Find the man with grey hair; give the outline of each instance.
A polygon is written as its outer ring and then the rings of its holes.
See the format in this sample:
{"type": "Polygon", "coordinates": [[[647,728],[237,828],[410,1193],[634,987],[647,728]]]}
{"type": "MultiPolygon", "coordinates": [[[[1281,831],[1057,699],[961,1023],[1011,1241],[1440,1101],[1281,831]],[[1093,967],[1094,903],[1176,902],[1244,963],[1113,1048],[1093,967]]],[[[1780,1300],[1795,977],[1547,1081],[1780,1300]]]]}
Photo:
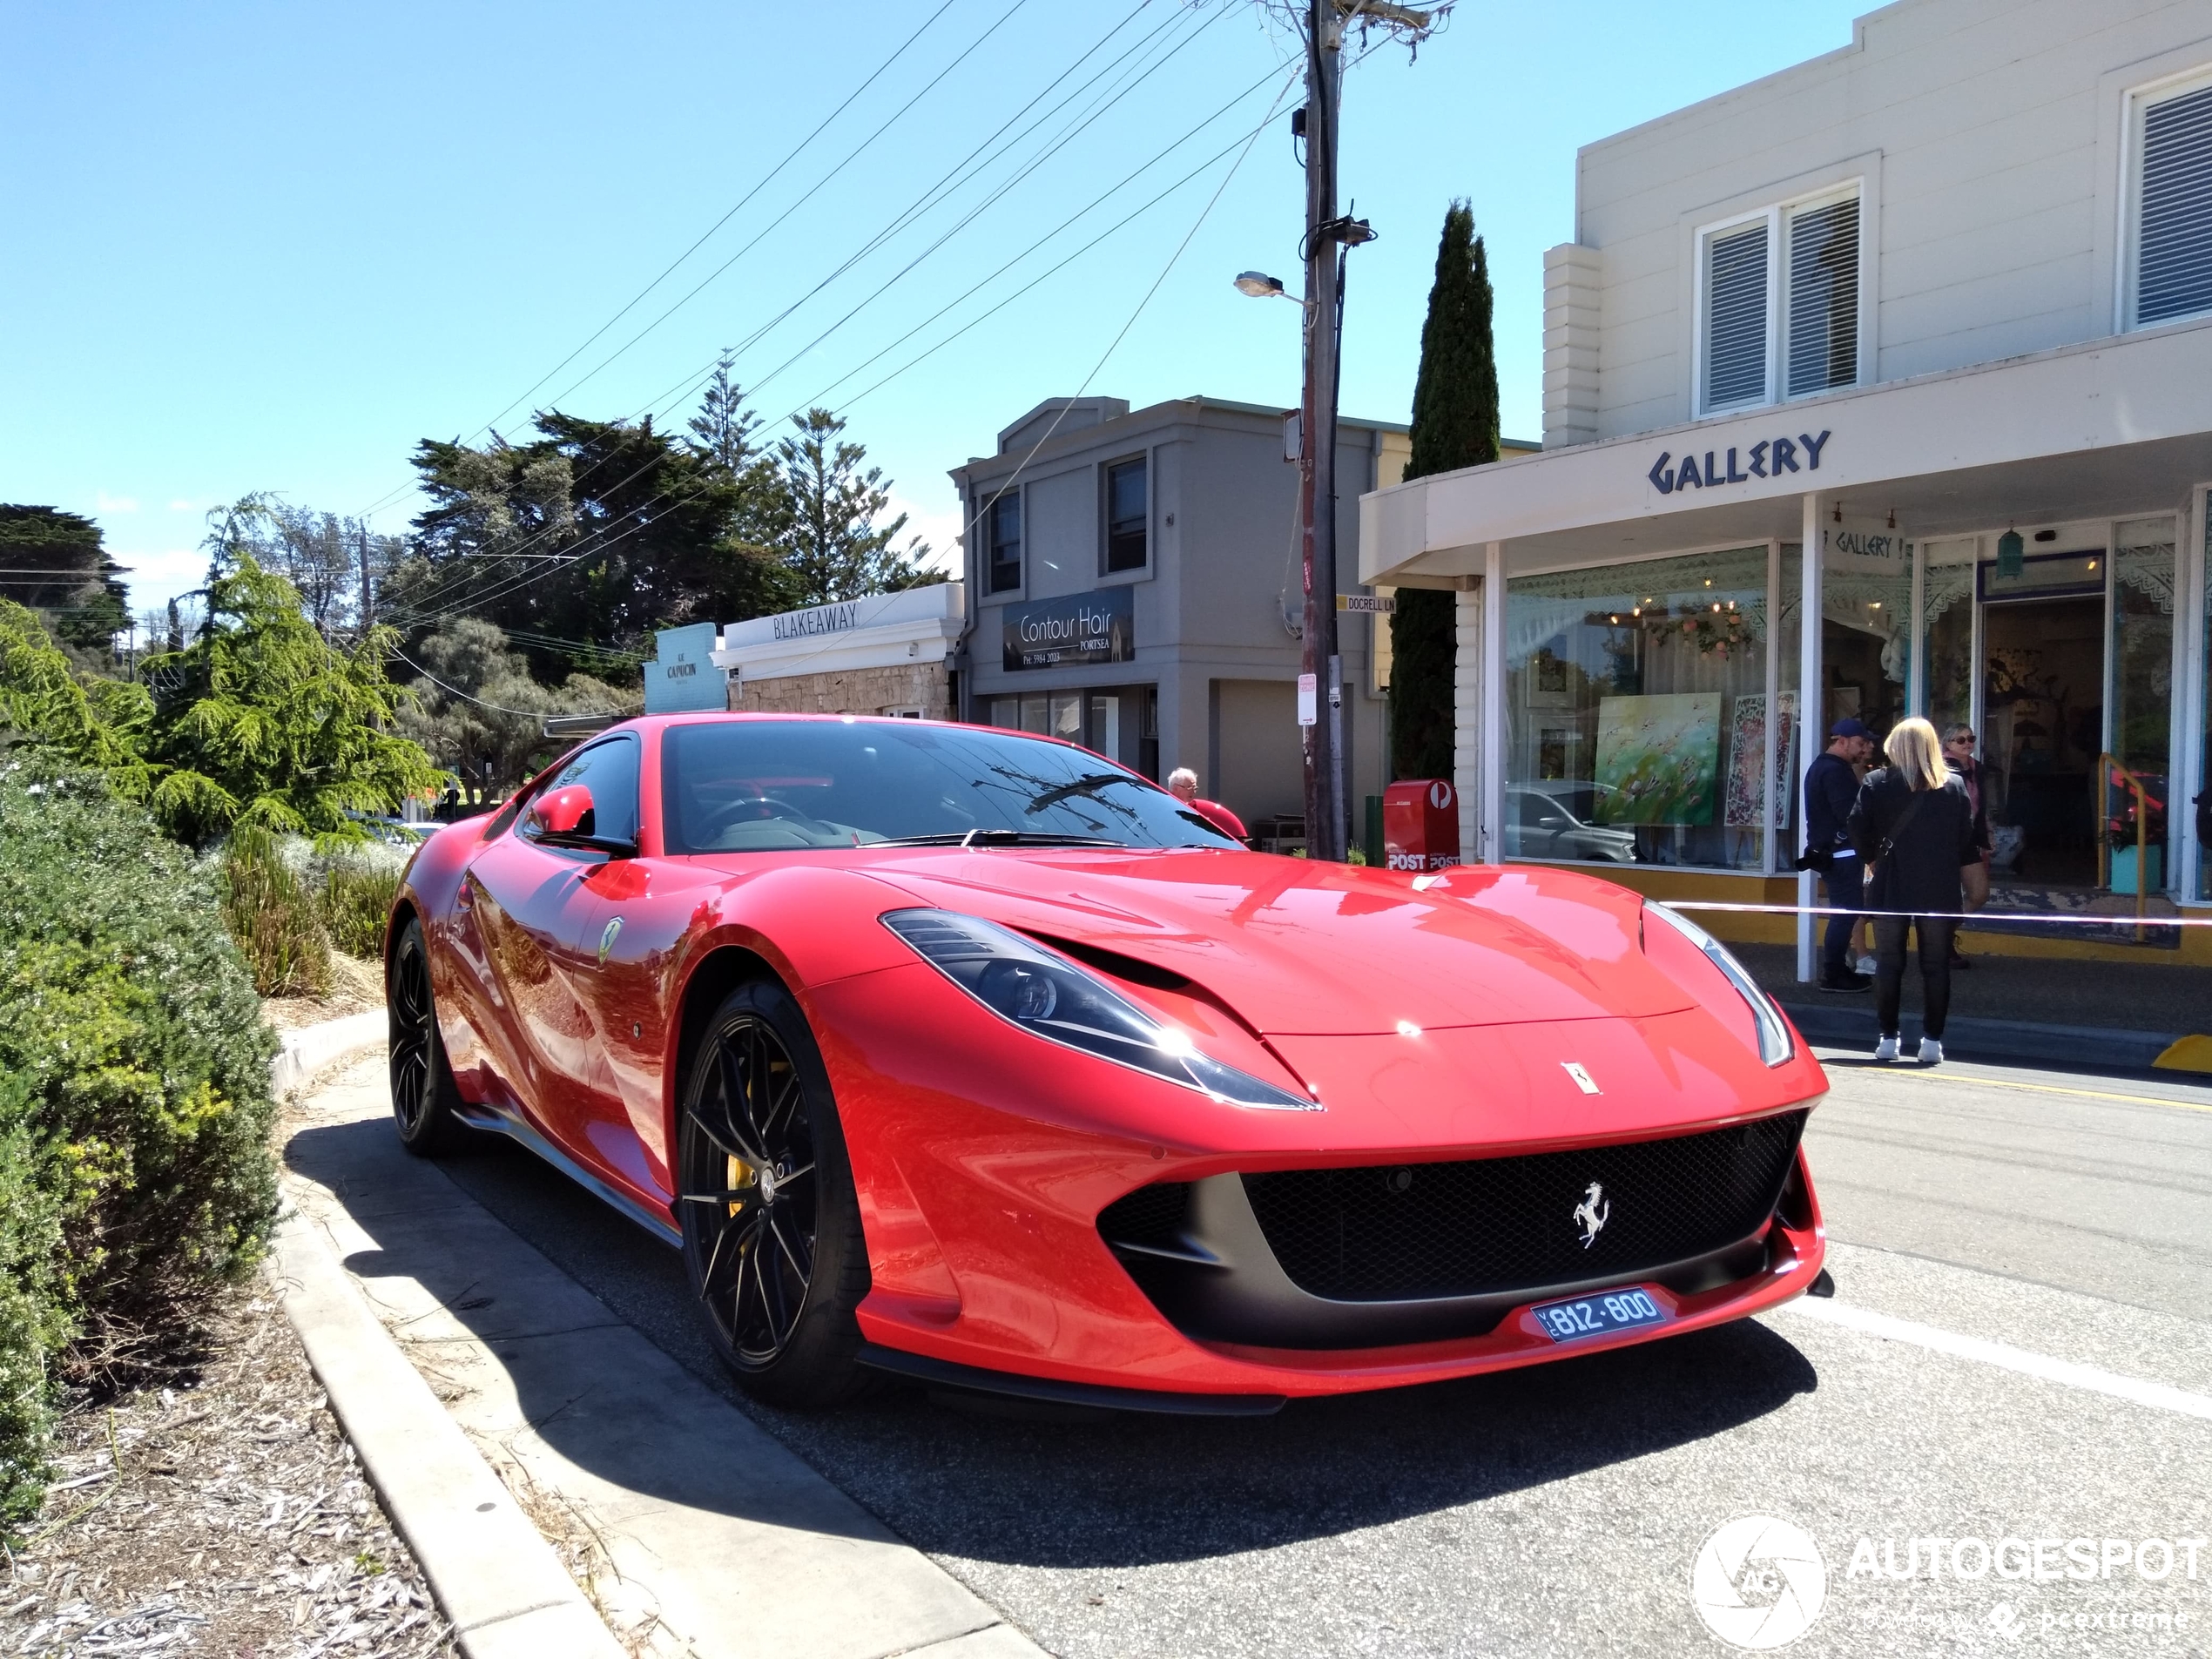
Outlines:
{"type": "Polygon", "coordinates": [[[1166,783],[1170,792],[1225,834],[1240,842],[1247,841],[1247,833],[1242,822],[1231,810],[1219,803],[1198,798],[1198,779],[1191,768],[1179,766],[1170,772],[1166,783]]]}

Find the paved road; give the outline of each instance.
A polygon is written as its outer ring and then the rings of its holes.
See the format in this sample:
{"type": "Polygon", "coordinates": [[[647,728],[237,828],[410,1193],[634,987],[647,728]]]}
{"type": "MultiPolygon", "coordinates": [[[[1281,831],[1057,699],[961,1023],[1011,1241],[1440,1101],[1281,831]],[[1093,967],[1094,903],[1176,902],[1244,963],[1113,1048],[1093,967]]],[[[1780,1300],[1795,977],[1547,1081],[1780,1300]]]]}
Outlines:
{"type": "MultiPolygon", "coordinates": [[[[1838,1300],[1635,1350],[1427,1389],[1300,1405],[1259,1423],[1136,1418],[1069,1424],[974,1415],[902,1392],[829,1418],[797,1418],[738,1402],[817,1468],[1062,1656],[1724,1654],[1692,1604],[1692,1568],[1709,1534],[1739,1515],[1770,1514],[1808,1531],[1825,1560],[1825,1606],[1791,1653],[2212,1653],[2212,1546],[2182,1543],[2212,1533],[2212,1089],[1956,1064],[1932,1074],[1873,1069],[1838,1056],[1809,1140],[1833,1238],[1838,1300]],[[1970,1577],[1982,1545],[1923,1541],[2012,1539],[1998,1558],[2042,1577],[1970,1577]],[[2063,1543],[2080,1537],[2099,1576],[2071,1579],[2063,1543]],[[1876,1573],[1887,1545],[1908,1579],[1876,1573]]],[[[502,1148],[448,1166],[467,1190],[678,1360],[736,1401],[696,1332],[675,1256],[595,1205],[523,1153],[502,1148]]],[[[1780,1568],[1745,1593],[1757,1604],[1786,1595],[1780,1568]]]]}

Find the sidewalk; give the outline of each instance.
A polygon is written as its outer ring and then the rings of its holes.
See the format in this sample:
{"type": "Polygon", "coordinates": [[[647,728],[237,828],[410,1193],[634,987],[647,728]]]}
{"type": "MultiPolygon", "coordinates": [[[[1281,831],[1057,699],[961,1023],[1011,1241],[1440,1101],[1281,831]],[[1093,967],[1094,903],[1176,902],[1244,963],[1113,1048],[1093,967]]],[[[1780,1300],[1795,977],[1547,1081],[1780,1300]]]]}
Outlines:
{"type": "MultiPolygon", "coordinates": [[[[370,1057],[325,1079],[311,1095],[284,1151],[297,1226],[326,1250],[397,1346],[384,1345],[390,1365],[409,1361],[541,1529],[578,1530],[591,1541],[590,1596],[626,1649],[641,1659],[881,1659],[898,1653],[945,1659],[1041,1659],[1042,1650],[996,1612],[707,1387],[478,1205],[434,1165],[405,1155],[392,1133],[381,1058],[370,1057]]],[[[467,1526],[495,1503],[450,1505],[452,1523],[467,1526]]],[[[538,1649],[550,1657],[576,1650],[552,1642],[538,1649]]]]}
{"type": "MultiPolygon", "coordinates": [[[[2212,1032],[2212,969],[2168,963],[2082,962],[1978,954],[1970,937],[1964,944],[1973,968],[1953,973],[1946,1049],[1964,1057],[2039,1061],[2129,1070],[2148,1069],[2181,1035],[2212,1032]]],[[[1793,948],[1738,944],[1730,948],[1814,1042],[1871,1048],[1877,1033],[1872,994],[1832,995],[1797,981],[1793,948]]],[[[1909,957],[1903,990],[1901,1028],[1908,1040],[1918,1039],[1920,993],[1917,961],[1909,957]]]]}

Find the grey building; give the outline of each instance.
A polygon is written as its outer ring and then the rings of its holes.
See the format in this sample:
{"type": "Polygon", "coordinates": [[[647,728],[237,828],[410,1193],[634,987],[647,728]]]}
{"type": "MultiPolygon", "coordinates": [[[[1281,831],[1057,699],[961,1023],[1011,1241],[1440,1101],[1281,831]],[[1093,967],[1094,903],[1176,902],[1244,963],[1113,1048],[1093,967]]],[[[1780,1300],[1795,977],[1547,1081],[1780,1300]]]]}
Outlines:
{"type": "MultiPolygon", "coordinates": [[[[952,470],[969,526],[964,554],[971,623],[956,664],[963,718],[1078,740],[1156,779],[1184,765],[1250,826],[1302,813],[1302,745],[1295,712],[1303,589],[1296,520],[1298,469],[1286,456],[1285,410],[1195,395],[1134,411],[1118,398],[1051,399],[1001,431],[995,453],[952,470]]],[[[1358,840],[1363,797],[1380,794],[1386,778],[1386,667],[1387,621],[1350,611],[1339,615],[1349,807],[1358,840]]],[[[1355,595],[1359,495],[1399,479],[1407,453],[1404,426],[1347,419],[1339,428],[1337,516],[1341,591],[1355,595]]]]}

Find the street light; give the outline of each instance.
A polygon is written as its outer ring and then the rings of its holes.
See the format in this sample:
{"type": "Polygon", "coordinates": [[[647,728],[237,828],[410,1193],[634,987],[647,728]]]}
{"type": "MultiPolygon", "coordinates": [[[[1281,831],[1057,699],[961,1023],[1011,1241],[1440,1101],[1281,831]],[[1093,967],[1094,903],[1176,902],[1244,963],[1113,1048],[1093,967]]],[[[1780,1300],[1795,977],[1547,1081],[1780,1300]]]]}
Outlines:
{"type": "Polygon", "coordinates": [[[1291,299],[1279,279],[1255,271],[1246,271],[1234,278],[1234,285],[1238,291],[1248,297],[1259,298],[1275,297],[1291,299]]]}

